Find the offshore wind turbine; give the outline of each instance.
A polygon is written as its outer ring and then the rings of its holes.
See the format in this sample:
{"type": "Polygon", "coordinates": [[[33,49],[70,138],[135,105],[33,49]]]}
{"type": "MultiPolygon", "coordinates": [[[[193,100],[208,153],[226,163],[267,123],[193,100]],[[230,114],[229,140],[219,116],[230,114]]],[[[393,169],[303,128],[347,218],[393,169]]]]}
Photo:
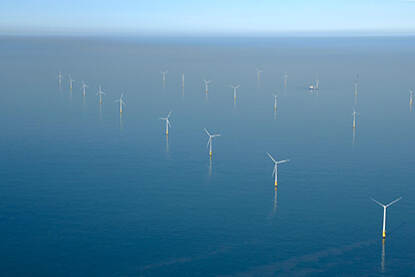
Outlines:
{"type": "Polygon", "coordinates": [[[396,199],[388,204],[383,204],[376,200],[372,198],[370,199],[372,200],[376,203],[382,207],[383,207],[383,223],[382,238],[385,239],[386,235],[386,209],[390,206],[402,199],[402,197],[400,197],[396,199]]]}
{"type": "Polygon", "coordinates": [[[123,112],[123,106],[127,105],[126,104],[124,100],[123,99],[123,92],[120,97],[120,99],[116,100],[115,101],[115,102],[119,102],[119,109],[121,115],[123,112]]]}
{"type": "Polygon", "coordinates": [[[353,114],[352,112],[353,118],[353,129],[357,128],[356,127],[356,115],[358,115],[358,114],[353,108],[353,114]]]}
{"type": "Polygon", "coordinates": [[[164,71],[160,71],[161,75],[162,73],[162,77],[163,87],[165,84],[166,80],[166,76],[168,72],[168,70],[164,71]]]}
{"type": "Polygon", "coordinates": [[[171,114],[171,110],[168,115],[166,116],[168,117],[162,118],[159,119],[166,121],[166,130],[165,132],[167,137],[169,132],[169,127],[171,127],[171,125],[169,119],[169,118],[171,114]]]}
{"type": "Polygon", "coordinates": [[[277,110],[277,94],[274,94],[274,112],[278,111],[277,110]]]}
{"type": "Polygon", "coordinates": [[[69,87],[72,92],[73,84],[73,82],[76,80],[72,79],[71,75],[69,75],[69,87]]]}
{"type": "Polygon", "coordinates": [[[414,93],[412,89],[410,89],[409,92],[410,95],[409,102],[410,107],[412,107],[413,103],[413,99],[414,93]]]}
{"type": "Polygon", "coordinates": [[[212,81],[210,80],[205,80],[207,79],[203,80],[205,87],[205,93],[207,94],[208,93],[208,89],[209,85],[212,81]]]}
{"type": "Polygon", "coordinates": [[[274,163],[274,169],[272,175],[273,173],[275,180],[274,178],[275,182],[275,187],[277,187],[278,183],[278,165],[290,161],[289,159],[277,161],[267,152],[267,154],[274,163]]]}
{"type": "Polygon", "coordinates": [[[204,128],[204,130],[209,137],[208,144],[207,142],[207,147],[209,147],[209,156],[212,157],[212,140],[213,138],[221,136],[220,134],[210,134],[206,128],[204,128]]]}
{"type": "Polygon", "coordinates": [[[288,88],[287,87],[288,79],[288,74],[286,71],[284,74],[284,89],[288,88]]]}
{"type": "Polygon", "coordinates": [[[82,82],[82,86],[81,87],[83,96],[85,97],[86,95],[86,88],[88,88],[88,86],[83,80],[82,82]]]}
{"type": "Polygon", "coordinates": [[[63,77],[61,72],[59,72],[58,75],[58,81],[59,87],[61,87],[62,81],[62,77],[63,77]]]}
{"type": "Polygon", "coordinates": [[[256,68],[257,76],[257,83],[259,86],[261,78],[261,73],[264,71],[258,68],[256,68]]]}
{"type": "Polygon", "coordinates": [[[184,88],[185,84],[185,76],[183,72],[182,74],[182,88],[184,88]]]}
{"type": "Polygon", "coordinates": [[[230,85],[230,86],[233,90],[234,102],[236,101],[237,95],[237,89],[241,86],[239,85],[230,85]]]}
{"type": "Polygon", "coordinates": [[[105,95],[104,91],[102,91],[101,86],[100,84],[98,90],[98,91],[96,95],[99,97],[99,104],[102,104],[103,102],[103,98],[102,100],[103,95],[105,95]]]}

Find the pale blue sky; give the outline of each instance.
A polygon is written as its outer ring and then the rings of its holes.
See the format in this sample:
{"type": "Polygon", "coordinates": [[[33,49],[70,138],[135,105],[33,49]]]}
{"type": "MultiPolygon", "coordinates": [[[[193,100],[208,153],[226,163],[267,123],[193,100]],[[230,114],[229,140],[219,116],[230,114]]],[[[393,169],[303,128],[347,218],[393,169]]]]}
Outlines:
{"type": "Polygon", "coordinates": [[[9,0],[0,2],[0,32],[25,32],[29,31],[58,32],[127,32],[154,34],[166,33],[177,34],[227,34],[305,32],[332,31],[415,32],[415,1],[389,0],[335,0],[331,1],[315,0],[308,1],[302,0],[258,0],[254,1],[238,0],[225,0],[195,1],[178,0],[174,1],[162,0],[143,1],[139,0],[100,0],[9,0]]]}

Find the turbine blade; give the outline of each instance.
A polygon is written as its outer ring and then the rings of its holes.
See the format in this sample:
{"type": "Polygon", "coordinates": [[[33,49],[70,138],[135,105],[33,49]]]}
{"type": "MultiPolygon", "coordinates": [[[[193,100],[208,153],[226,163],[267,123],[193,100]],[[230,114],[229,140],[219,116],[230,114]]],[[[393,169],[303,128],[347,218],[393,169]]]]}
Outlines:
{"type": "Polygon", "coordinates": [[[271,156],[271,154],[267,152],[266,154],[269,156],[274,163],[277,163],[275,159],[271,156]]]}
{"type": "Polygon", "coordinates": [[[291,161],[288,159],[285,160],[277,161],[277,164],[285,163],[291,161]]]}
{"type": "Polygon", "coordinates": [[[211,136],[209,132],[208,132],[206,128],[204,128],[204,130],[209,137],[211,136]]]}
{"type": "Polygon", "coordinates": [[[402,199],[402,197],[400,197],[398,198],[386,205],[386,207],[388,207],[402,199]]]}
{"type": "Polygon", "coordinates": [[[385,205],[376,200],[372,198],[370,198],[370,199],[379,205],[383,207],[387,207],[385,205]]]}

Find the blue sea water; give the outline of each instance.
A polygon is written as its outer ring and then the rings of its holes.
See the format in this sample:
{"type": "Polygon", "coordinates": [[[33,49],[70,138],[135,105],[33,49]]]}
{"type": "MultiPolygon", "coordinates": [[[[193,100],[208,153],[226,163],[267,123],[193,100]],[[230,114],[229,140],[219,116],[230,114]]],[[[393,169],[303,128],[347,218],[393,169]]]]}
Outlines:
{"type": "Polygon", "coordinates": [[[415,37],[311,38],[161,38],[0,37],[0,276],[386,276],[410,276],[415,274],[415,246],[412,235],[415,228],[414,144],[415,140],[415,113],[409,107],[409,88],[414,87],[415,57],[415,37]],[[404,199],[387,209],[387,239],[381,243],[382,210],[370,197],[386,203],[400,196],[404,199]],[[277,159],[291,159],[278,167],[278,191],[274,190],[273,164],[265,152],[269,152],[277,159]],[[222,134],[213,141],[213,156],[211,160],[206,145],[208,138],[203,129],[222,134]],[[170,110],[172,126],[167,140],[162,120],[170,110]],[[115,100],[125,93],[126,106],[121,117],[115,100]],[[312,93],[306,89],[317,77],[320,81],[320,91],[312,93]],[[99,84],[105,92],[103,105],[99,105],[96,94],[99,84]],[[235,104],[230,84],[241,84],[235,104]],[[352,126],[353,108],[359,113],[355,135],[352,126]],[[359,86],[357,104],[354,98],[354,84],[357,73],[359,86]],[[212,79],[207,96],[204,91],[203,79],[212,79]],[[82,79],[89,85],[84,98],[80,87],[82,79]],[[73,89],[69,91],[68,74],[76,80],[73,89]],[[59,70],[65,75],[60,88],[57,77],[59,70]],[[277,114],[273,110],[275,92],[278,96],[277,114]],[[165,85],[159,73],[168,69],[165,85]],[[285,71],[288,75],[287,89],[282,84],[285,71]],[[181,73],[185,73],[185,88],[181,87],[181,73]],[[261,79],[257,80],[256,68],[262,68],[261,79]]]}

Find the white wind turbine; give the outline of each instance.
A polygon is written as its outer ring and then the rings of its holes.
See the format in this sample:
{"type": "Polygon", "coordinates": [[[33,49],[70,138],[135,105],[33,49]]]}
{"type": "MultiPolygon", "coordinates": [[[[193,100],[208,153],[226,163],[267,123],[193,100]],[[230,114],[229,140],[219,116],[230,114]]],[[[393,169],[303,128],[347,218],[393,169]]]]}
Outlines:
{"type": "Polygon", "coordinates": [[[168,136],[169,131],[169,127],[171,127],[171,125],[169,119],[170,116],[172,112],[170,111],[168,115],[166,116],[168,117],[162,118],[159,119],[166,121],[166,135],[168,136]]]}
{"type": "Polygon", "coordinates": [[[222,135],[218,134],[211,135],[205,127],[204,130],[209,137],[209,139],[207,145],[209,148],[209,154],[211,158],[212,155],[212,140],[213,138],[221,136],[222,135]]]}
{"type": "Polygon", "coordinates": [[[400,197],[396,199],[388,204],[385,205],[376,200],[372,198],[370,199],[372,200],[376,203],[382,207],[383,207],[383,225],[382,238],[385,239],[386,235],[386,210],[388,207],[402,199],[402,197],[400,197]]]}
{"type": "Polygon", "coordinates": [[[123,112],[123,105],[125,106],[126,104],[124,100],[123,99],[123,92],[120,97],[120,99],[116,100],[115,101],[115,102],[119,102],[119,106],[120,114],[124,113],[123,112]]]}
{"type": "Polygon", "coordinates": [[[182,88],[184,88],[185,84],[185,76],[183,72],[182,74],[182,88]]]}
{"type": "Polygon", "coordinates": [[[76,80],[72,79],[71,75],[69,75],[69,87],[71,91],[73,87],[73,82],[76,80]]]}
{"type": "Polygon", "coordinates": [[[164,71],[160,71],[160,73],[162,74],[162,78],[163,86],[165,84],[166,80],[166,76],[168,72],[168,70],[164,71]]]}
{"type": "Polygon", "coordinates": [[[277,111],[277,96],[278,98],[277,94],[274,94],[274,111],[277,111]]]}
{"type": "Polygon", "coordinates": [[[288,88],[287,87],[288,79],[288,74],[286,71],[284,74],[284,89],[288,88]]]}
{"type": "Polygon", "coordinates": [[[237,95],[237,89],[241,86],[239,85],[235,85],[237,86],[233,85],[231,85],[229,86],[233,89],[234,101],[236,101],[237,95]]]}
{"type": "Polygon", "coordinates": [[[88,88],[88,86],[83,80],[82,82],[82,86],[81,87],[82,93],[85,98],[86,95],[86,88],[88,88]]]}
{"type": "Polygon", "coordinates": [[[257,76],[257,81],[259,84],[260,80],[261,74],[263,71],[263,70],[256,68],[257,76]]]}
{"type": "Polygon", "coordinates": [[[103,102],[103,98],[102,100],[103,95],[105,95],[104,91],[102,91],[101,86],[100,84],[98,90],[98,91],[96,95],[99,97],[99,104],[102,104],[103,102]]]}
{"type": "Polygon", "coordinates": [[[353,127],[355,130],[356,126],[356,115],[358,115],[358,114],[354,109],[352,114],[353,116],[353,127]]]}
{"type": "Polygon", "coordinates": [[[274,175],[275,181],[275,187],[277,187],[278,183],[278,165],[290,161],[289,159],[285,160],[276,161],[267,151],[267,154],[274,163],[274,169],[272,174],[274,175]]]}
{"type": "Polygon", "coordinates": [[[63,77],[61,72],[59,72],[58,75],[58,79],[59,87],[61,87],[62,81],[62,77],[63,77]]]}
{"type": "Polygon", "coordinates": [[[209,84],[213,81],[209,80],[205,80],[207,79],[203,80],[205,87],[205,92],[207,95],[208,92],[209,84]]]}
{"type": "Polygon", "coordinates": [[[409,104],[411,107],[413,103],[413,99],[414,93],[412,89],[410,89],[409,91],[410,95],[409,104]]]}

